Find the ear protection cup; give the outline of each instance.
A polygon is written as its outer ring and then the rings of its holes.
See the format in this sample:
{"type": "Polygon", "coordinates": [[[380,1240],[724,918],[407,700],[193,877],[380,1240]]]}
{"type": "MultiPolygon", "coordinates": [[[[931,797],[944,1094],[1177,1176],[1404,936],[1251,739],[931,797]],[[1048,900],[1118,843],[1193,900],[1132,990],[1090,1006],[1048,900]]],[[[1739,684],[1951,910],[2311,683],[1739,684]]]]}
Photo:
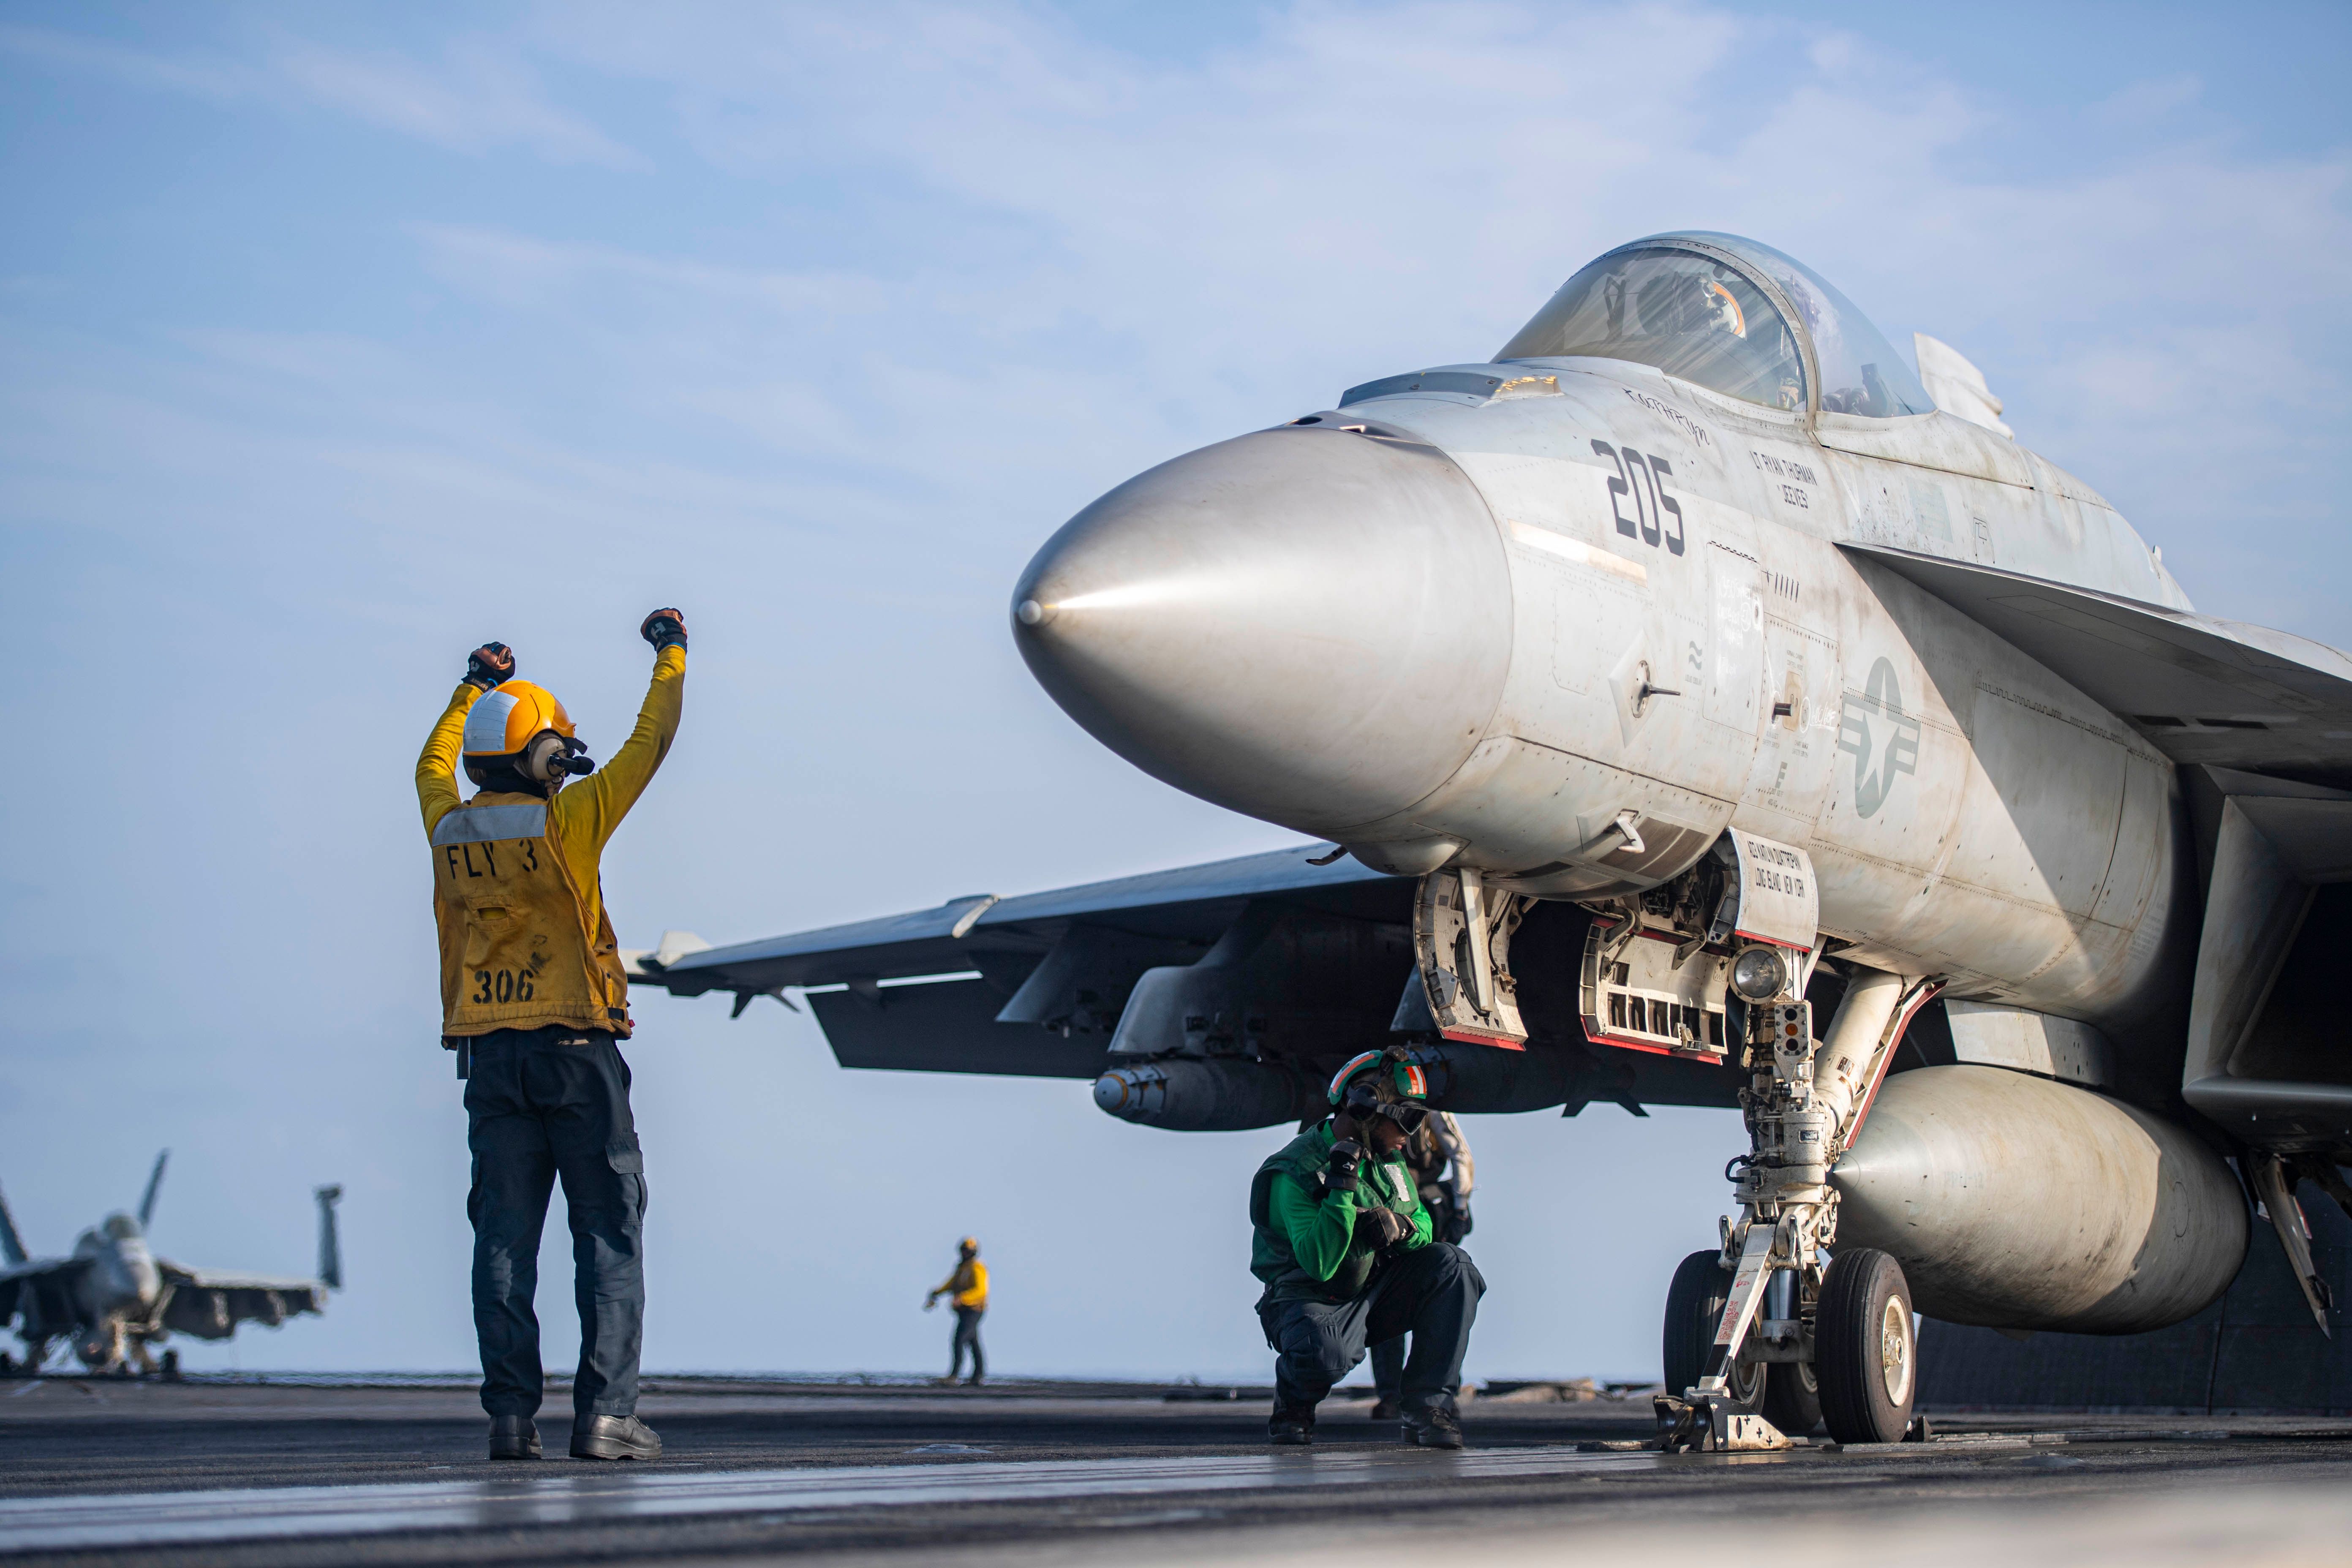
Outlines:
{"type": "Polygon", "coordinates": [[[536,736],[523,748],[517,763],[517,771],[535,783],[549,784],[567,776],[583,776],[593,772],[594,764],[585,754],[585,746],[576,739],[548,730],[536,736]]]}

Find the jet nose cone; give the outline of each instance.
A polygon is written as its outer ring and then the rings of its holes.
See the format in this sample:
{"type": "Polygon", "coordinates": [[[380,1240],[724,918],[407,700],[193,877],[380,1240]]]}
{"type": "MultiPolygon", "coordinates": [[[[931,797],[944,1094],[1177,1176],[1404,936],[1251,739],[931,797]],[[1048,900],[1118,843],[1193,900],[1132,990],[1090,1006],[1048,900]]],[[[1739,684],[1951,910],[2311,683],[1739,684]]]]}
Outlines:
{"type": "Polygon", "coordinates": [[[1498,703],[1511,648],[1508,570],[1494,518],[1465,474],[1434,447],[1325,426],[1261,431],[1188,454],[1127,481],[1078,513],[1034,558],[1013,595],[1015,637],[1034,674],[1060,705],[1102,742],[1155,776],[1219,805],[1309,832],[1328,834],[1402,811],[1442,784],[1467,757],[1498,703]]]}

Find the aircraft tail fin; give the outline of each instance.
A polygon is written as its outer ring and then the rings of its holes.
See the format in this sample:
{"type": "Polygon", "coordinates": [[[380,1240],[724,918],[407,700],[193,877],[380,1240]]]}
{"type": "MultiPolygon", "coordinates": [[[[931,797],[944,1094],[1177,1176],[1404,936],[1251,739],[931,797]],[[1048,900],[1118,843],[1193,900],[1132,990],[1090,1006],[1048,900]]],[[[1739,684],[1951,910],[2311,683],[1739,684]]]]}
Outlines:
{"type": "Polygon", "coordinates": [[[142,1231],[150,1226],[170,1152],[167,1148],[161,1151],[153,1167],[138,1211],[138,1220],[142,1231]]]}
{"type": "Polygon", "coordinates": [[[339,1289],[342,1288],[336,1207],[343,1194],[340,1184],[317,1187],[313,1192],[320,1212],[318,1278],[329,1289],[339,1289]]]}
{"type": "Polygon", "coordinates": [[[12,1267],[27,1262],[28,1256],[6,1205],[4,1195],[0,1195],[0,1260],[12,1267]]]}

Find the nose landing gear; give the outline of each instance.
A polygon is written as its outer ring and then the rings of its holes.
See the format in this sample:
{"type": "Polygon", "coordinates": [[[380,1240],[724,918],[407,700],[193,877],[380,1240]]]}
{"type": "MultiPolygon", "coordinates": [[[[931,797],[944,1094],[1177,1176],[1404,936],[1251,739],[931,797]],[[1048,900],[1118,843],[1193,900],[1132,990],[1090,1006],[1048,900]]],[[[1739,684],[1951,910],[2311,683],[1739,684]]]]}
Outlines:
{"type": "Polygon", "coordinates": [[[1745,975],[1776,979],[1777,995],[1749,999],[1743,1060],[1753,1077],[1742,1098],[1752,1149],[1730,1165],[1740,1217],[1724,1222],[1722,1249],[1686,1257],[1670,1286],[1664,1331],[1667,1388],[1657,1399],[1661,1447],[1672,1451],[1781,1447],[1821,1425],[1843,1444],[1900,1442],[1910,1421],[1917,1379],[1910,1294],[1898,1261],[1879,1250],[1857,1247],[1834,1254],[1838,1195],[1828,1181],[1830,1169],[1858,1131],[1904,1025],[1941,984],[1857,969],[1825,1039],[1814,1039],[1810,1005],[1799,999],[1807,968],[1784,958],[1733,966],[1735,989],[1745,975]]]}

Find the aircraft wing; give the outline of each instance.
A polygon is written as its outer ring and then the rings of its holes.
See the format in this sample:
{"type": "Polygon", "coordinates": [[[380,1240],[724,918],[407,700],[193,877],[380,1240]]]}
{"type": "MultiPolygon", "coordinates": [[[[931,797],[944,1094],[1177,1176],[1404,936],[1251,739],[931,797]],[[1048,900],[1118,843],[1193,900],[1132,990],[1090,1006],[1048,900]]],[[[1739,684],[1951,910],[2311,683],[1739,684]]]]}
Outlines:
{"type": "Polygon", "coordinates": [[[1978,564],[1876,545],[1845,543],[1849,554],[1882,564],[1991,630],[2129,722],[2155,747],[2178,763],[2228,769],[2336,788],[2352,788],[2352,655],[2293,634],[2130,600],[1978,564]]]}
{"type": "Polygon", "coordinates": [[[78,1269],[88,1266],[88,1258],[54,1258],[32,1259],[0,1268],[0,1289],[27,1279],[51,1275],[65,1270],[78,1269]]]}
{"type": "Polygon", "coordinates": [[[89,1266],[87,1258],[59,1258],[29,1260],[0,1269],[0,1328],[4,1328],[22,1311],[27,1322],[70,1323],[75,1314],[72,1292],[78,1275],[89,1266]]]}
{"type": "Polygon", "coordinates": [[[1189,964],[1205,952],[1254,900],[1370,920],[1409,922],[1412,881],[1374,871],[1352,860],[1311,864],[1328,846],[1309,846],[1006,899],[981,894],[950,900],[938,908],[659,959],[658,952],[627,955],[633,983],[686,995],[731,991],[738,1014],[755,997],[803,987],[843,1066],[1093,1079],[1101,1070],[1106,1041],[1101,1033],[1060,1033],[1034,1023],[997,1023],[997,1015],[1048,952],[1073,937],[1129,977],[1150,964],[1189,964]]]}
{"type": "Polygon", "coordinates": [[[325,1284],[316,1279],[301,1279],[195,1269],[158,1258],[157,1268],[173,1292],[163,1315],[165,1329],[204,1339],[226,1339],[239,1323],[256,1320],[274,1328],[291,1316],[323,1313],[328,1292],[325,1284]]]}
{"type": "Polygon", "coordinates": [[[2181,769],[2198,847],[2205,904],[2189,1015],[2181,1093],[2188,1103],[2251,1145],[2306,1158],[2316,1149],[2352,1154],[2352,1086],[2337,1058],[2340,952],[2352,926],[2352,656],[2291,634],[2122,599],[1990,568],[1876,546],[1848,544],[1850,553],[1882,564],[1984,625],[2131,724],[2181,769]]]}

